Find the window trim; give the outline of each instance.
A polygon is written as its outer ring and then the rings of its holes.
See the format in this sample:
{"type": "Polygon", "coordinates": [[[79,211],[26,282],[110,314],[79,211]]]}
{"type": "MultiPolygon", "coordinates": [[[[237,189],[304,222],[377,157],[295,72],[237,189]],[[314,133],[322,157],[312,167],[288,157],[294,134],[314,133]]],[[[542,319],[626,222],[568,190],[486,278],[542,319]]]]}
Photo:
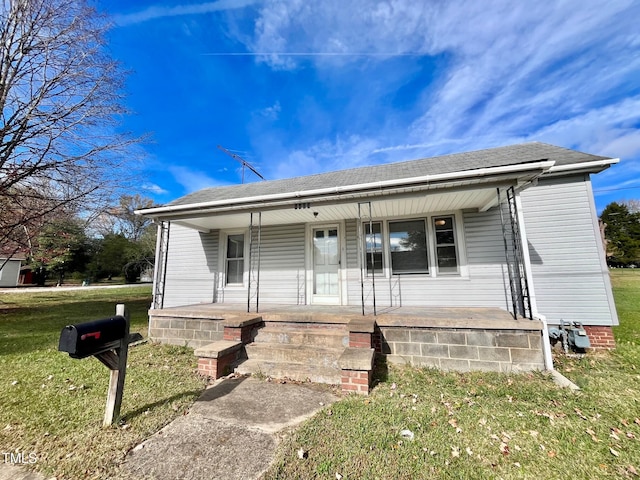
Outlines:
{"type": "Polygon", "coordinates": [[[248,276],[248,264],[247,260],[248,256],[248,230],[244,229],[223,231],[220,236],[222,240],[221,245],[220,270],[223,274],[221,284],[222,282],[221,288],[229,288],[233,289],[246,288],[248,276]],[[227,256],[228,252],[228,237],[235,235],[244,235],[243,256],[243,264],[242,283],[228,283],[228,260],[227,256]]]}
{"type": "Polygon", "coordinates": [[[410,275],[422,275],[431,276],[431,272],[433,271],[432,264],[432,257],[429,246],[430,246],[430,231],[428,223],[428,216],[423,217],[411,218],[391,219],[387,220],[387,239],[388,237],[387,245],[389,261],[388,266],[391,276],[410,275]],[[393,268],[393,262],[391,246],[391,230],[390,223],[410,222],[412,221],[417,222],[419,221],[423,223],[424,227],[426,241],[425,250],[427,265],[427,271],[420,271],[402,272],[394,273],[393,268]]]}
{"type": "Polygon", "coordinates": [[[433,261],[435,270],[438,276],[440,275],[447,276],[459,276],[461,271],[459,248],[459,237],[457,232],[458,228],[457,229],[456,214],[443,214],[441,215],[431,215],[430,218],[433,231],[433,243],[434,257],[433,261]],[[445,218],[449,218],[451,219],[454,242],[453,244],[446,244],[441,246],[454,246],[456,257],[456,267],[455,271],[444,272],[440,270],[438,263],[438,247],[440,246],[437,242],[437,231],[435,223],[437,219],[443,219],[445,218]]]}
{"type": "Polygon", "coordinates": [[[362,240],[364,244],[364,254],[365,256],[363,266],[366,276],[370,278],[373,274],[376,277],[387,277],[387,269],[389,264],[387,259],[386,234],[387,232],[385,220],[375,220],[371,219],[371,224],[380,224],[381,254],[381,268],[377,271],[369,272],[367,261],[367,257],[369,254],[366,247],[367,243],[366,237],[367,235],[366,231],[369,224],[368,220],[361,222],[362,236],[362,240]]]}
{"type": "MultiPolygon", "coordinates": [[[[410,277],[435,278],[439,277],[452,279],[456,278],[469,279],[469,269],[467,261],[463,216],[460,211],[445,211],[419,215],[409,215],[372,219],[373,223],[381,223],[382,231],[383,255],[383,269],[384,275],[376,273],[376,278],[388,278],[406,276],[410,277]],[[409,221],[412,220],[424,220],[427,239],[427,251],[429,272],[417,273],[392,273],[391,254],[389,234],[389,224],[398,221],[409,221]],[[438,217],[452,217],[457,260],[457,272],[438,272],[434,219],[438,217]]],[[[369,220],[360,220],[359,226],[362,237],[362,247],[366,252],[366,230],[364,226],[369,220]]],[[[371,274],[367,271],[366,262],[360,267],[366,278],[371,278],[371,274]]]]}

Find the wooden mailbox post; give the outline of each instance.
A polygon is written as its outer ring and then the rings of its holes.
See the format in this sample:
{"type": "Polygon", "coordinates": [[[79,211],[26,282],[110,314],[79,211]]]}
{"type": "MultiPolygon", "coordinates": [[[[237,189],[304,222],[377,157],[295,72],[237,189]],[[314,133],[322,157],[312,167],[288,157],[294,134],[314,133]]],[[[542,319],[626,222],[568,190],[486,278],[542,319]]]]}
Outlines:
{"type": "Polygon", "coordinates": [[[105,319],[74,325],[68,325],[62,330],[58,350],[66,352],[73,358],[85,358],[89,356],[93,356],[110,369],[110,379],[103,425],[107,426],[112,424],[119,418],[125,379],[129,344],[143,339],[139,333],[130,334],[130,320],[128,312],[123,304],[117,304],[116,309],[116,316],[105,319]]]}

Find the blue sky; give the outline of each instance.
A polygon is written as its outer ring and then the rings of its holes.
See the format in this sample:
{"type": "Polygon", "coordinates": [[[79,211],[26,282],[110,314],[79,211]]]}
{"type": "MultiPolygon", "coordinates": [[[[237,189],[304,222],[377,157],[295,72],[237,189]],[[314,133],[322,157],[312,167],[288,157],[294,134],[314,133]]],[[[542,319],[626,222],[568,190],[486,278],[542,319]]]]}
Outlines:
{"type": "MultiPolygon", "coordinates": [[[[621,163],[594,177],[597,208],[602,209],[609,201],[640,198],[640,2],[617,0],[522,1],[310,0],[219,0],[210,2],[97,0],[99,9],[113,16],[115,25],[109,36],[110,52],[130,73],[127,83],[127,106],[135,113],[124,120],[123,128],[138,134],[151,133],[150,141],[145,143],[145,178],[140,193],[162,204],[203,187],[241,183],[240,165],[215,147],[220,144],[253,164],[268,180],[359,166],[413,159],[532,141],[540,141],[621,159],[621,163]]],[[[247,180],[258,180],[247,172],[247,180]]]]}

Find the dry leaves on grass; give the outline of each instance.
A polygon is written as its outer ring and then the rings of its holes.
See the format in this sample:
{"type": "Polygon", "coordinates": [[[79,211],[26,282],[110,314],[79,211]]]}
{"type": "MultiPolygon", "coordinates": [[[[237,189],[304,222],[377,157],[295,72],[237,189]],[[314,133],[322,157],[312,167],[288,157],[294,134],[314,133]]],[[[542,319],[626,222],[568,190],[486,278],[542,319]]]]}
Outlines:
{"type": "Polygon", "coordinates": [[[588,418],[582,413],[580,409],[576,408],[574,408],[575,413],[582,419],[586,421],[588,421],[588,418]]]}
{"type": "Polygon", "coordinates": [[[589,428],[590,429],[586,429],[586,433],[591,436],[592,441],[599,443],[600,441],[593,430],[589,428]]]}
{"type": "Polygon", "coordinates": [[[500,445],[500,452],[505,456],[509,455],[510,454],[510,450],[508,444],[503,442],[500,445]]]}

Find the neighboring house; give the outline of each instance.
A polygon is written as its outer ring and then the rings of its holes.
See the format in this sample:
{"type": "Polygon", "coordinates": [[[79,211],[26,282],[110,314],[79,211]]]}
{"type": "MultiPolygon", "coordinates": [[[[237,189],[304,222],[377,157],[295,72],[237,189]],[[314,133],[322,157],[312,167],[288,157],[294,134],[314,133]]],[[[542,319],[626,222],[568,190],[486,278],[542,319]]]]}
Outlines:
{"type": "Polygon", "coordinates": [[[0,255],[0,287],[15,287],[18,285],[22,263],[25,258],[21,255],[15,255],[8,259],[7,258],[9,257],[0,255]]]}
{"type": "MultiPolygon", "coordinates": [[[[222,320],[243,310],[256,318],[252,333],[243,342],[283,338],[283,333],[261,334],[277,327],[295,329],[341,324],[351,336],[357,324],[361,330],[371,330],[371,346],[391,360],[462,370],[487,369],[506,371],[552,367],[545,322],[580,321],[586,326],[593,346],[613,347],[612,327],[618,323],[598,223],[590,177],[619,161],[541,143],[529,143],[466,153],[338,171],[302,177],[201,190],[159,207],[138,212],[157,221],[159,228],[153,307],[150,313],[150,331],[152,338],[199,347],[227,335],[222,320]]],[[[271,362],[268,354],[255,356],[261,370],[271,362]]],[[[253,346],[245,346],[250,362],[253,346]]],[[[355,343],[345,336],[342,344],[355,343]]]]}

